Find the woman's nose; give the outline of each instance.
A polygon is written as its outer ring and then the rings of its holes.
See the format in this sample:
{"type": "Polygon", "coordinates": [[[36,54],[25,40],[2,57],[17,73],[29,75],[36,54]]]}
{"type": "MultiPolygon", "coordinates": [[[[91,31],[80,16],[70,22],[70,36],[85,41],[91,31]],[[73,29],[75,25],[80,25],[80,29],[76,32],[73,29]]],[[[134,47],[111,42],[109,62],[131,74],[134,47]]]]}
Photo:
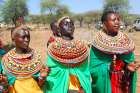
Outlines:
{"type": "Polygon", "coordinates": [[[118,25],[121,23],[119,22],[121,21],[117,20],[114,22],[118,25]]]}
{"type": "Polygon", "coordinates": [[[29,40],[26,36],[24,40],[26,41],[30,41],[29,40]]]}

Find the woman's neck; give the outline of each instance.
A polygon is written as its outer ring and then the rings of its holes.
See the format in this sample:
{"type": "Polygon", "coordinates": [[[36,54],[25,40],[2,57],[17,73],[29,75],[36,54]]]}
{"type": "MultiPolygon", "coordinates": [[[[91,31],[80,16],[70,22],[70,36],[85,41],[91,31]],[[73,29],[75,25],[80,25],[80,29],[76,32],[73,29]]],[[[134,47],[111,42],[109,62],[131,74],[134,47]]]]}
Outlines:
{"type": "Polygon", "coordinates": [[[30,48],[26,49],[16,48],[16,53],[21,54],[26,54],[31,52],[31,49],[30,48]]]}
{"type": "Polygon", "coordinates": [[[62,36],[62,39],[67,40],[72,40],[75,39],[71,36],[62,36]]]}
{"type": "Polygon", "coordinates": [[[105,30],[103,30],[106,34],[113,37],[118,35],[118,32],[114,32],[105,30]]]}

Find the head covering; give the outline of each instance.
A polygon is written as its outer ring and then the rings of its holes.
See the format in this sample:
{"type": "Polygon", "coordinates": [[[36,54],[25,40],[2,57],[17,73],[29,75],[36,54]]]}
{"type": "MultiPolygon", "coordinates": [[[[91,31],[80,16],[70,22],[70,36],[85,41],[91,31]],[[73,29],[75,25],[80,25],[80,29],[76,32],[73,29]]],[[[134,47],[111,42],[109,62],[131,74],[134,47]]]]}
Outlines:
{"type": "Polygon", "coordinates": [[[112,36],[107,35],[104,31],[99,31],[96,35],[94,39],[92,44],[93,46],[101,51],[106,52],[104,53],[115,54],[122,54],[129,53],[133,51],[135,47],[134,44],[134,43],[130,38],[129,39],[127,35],[119,31],[117,35],[117,36],[112,37],[112,36]]]}
{"type": "Polygon", "coordinates": [[[60,18],[57,23],[57,24],[59,28],[59,24],[61,23],[61,21],[67,18],[71,18],[68,16],[64,16],[60,18]]]}

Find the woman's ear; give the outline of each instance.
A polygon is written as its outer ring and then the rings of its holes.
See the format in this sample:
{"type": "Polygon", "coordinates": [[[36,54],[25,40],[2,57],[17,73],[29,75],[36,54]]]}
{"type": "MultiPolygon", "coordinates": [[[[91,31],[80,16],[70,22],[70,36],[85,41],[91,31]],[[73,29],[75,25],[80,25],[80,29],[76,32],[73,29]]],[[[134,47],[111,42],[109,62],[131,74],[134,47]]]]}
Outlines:
{"type": "Polygon", "coordinates": [[[106,24],[102,23],[103,25],[103,29],[106,29],[105,25],[106,24]]]}
{"type": "Polygon", "coordinates": [[[15,43],[14,34],[12,33],[11,35],[12,45],[16,46],[15,45],[15,43]]]}
{"type": "Polygon", "coordinates": [[[102,27],[105,31],[106,29],[105,23],[102,23],[102,27]]]}
{"type": "Polygon", "coordinates": [[[14,40],[14,35],[12,33],[11,37],[12,43],[14,40]]]}
{"type": "Polygon", "coordinates": [[[15,41],[13,40],[12,40],[12,45],[16,46],[15,45],[15,41]]]}

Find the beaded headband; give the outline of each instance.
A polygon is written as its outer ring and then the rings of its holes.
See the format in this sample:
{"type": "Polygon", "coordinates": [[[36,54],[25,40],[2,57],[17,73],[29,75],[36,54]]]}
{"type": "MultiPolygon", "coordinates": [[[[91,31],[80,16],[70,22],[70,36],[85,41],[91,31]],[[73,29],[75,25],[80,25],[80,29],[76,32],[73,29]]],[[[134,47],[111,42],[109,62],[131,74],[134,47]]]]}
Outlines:
{"type": "Polygon", "coordinates": [[[71,17],[67,16],[63,16],[65,17],[61,17],[58,21],[57,24],[59,28],[59,26],[60,22],[64,19],[68,18],[69,19],[71,17]]]}

